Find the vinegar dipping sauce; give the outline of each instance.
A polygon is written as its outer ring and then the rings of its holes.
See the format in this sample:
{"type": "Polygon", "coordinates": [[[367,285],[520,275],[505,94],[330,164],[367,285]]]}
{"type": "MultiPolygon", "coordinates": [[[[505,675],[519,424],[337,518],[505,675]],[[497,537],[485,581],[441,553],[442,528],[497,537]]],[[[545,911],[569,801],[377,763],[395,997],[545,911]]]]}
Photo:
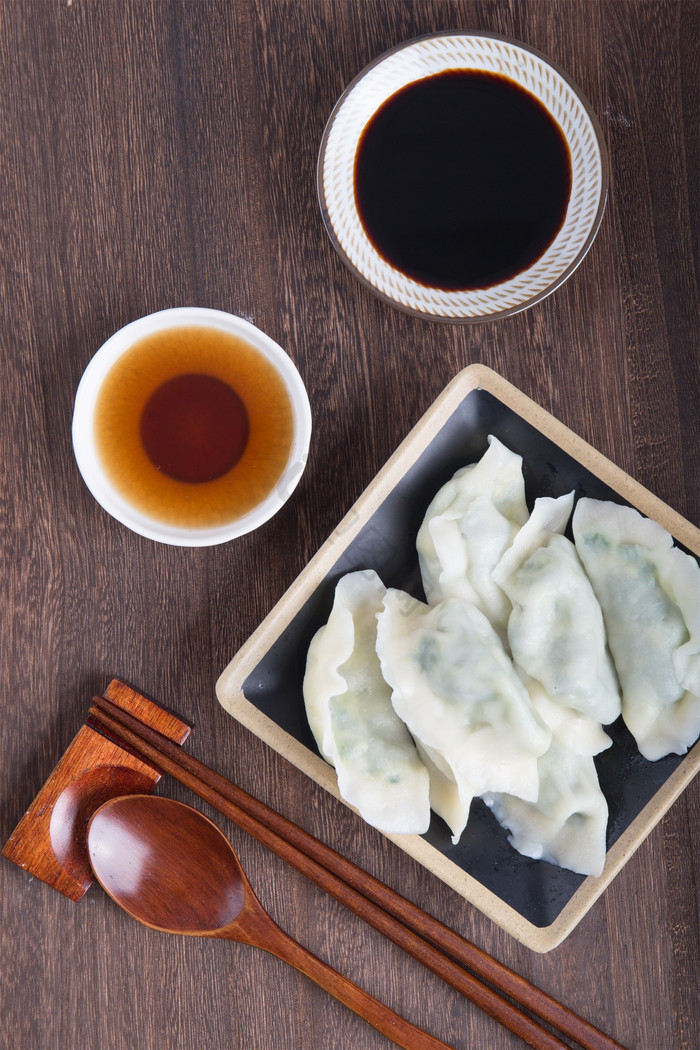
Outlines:
{"type": "Polygon", "coordinates": [[[272,491],[286,469],[294,436],[294,415],[290,396],[281,375],[263,353],[240,336],[213,326],[195,325],[157,330],[135,342],[109,369],[95,404],[94,434],[98,457],[114,488],[135,508],[151,518],[177,527],[205,529],[231,522],[257,507],[272,491]]]}
{"type": "Polygon", "coordinates": [[[410,83],[385,100],[363,130],[354,159],[354,193],[357,212],[368,239],[386,262],[420,284],[445,291],[466,291],[489,288],[513,278],[534,264],[553,242],[565,219],[572,186],[571,156],[564,133],[542,103],[531,93],[501,74],[471,69],[451,69],[410,83]]]}

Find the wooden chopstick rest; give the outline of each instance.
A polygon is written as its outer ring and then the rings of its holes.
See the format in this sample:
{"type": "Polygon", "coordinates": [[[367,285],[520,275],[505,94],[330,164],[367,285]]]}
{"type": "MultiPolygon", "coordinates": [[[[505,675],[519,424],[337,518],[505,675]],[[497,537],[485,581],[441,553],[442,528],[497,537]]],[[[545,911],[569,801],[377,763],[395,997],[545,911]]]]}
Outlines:
{"type": "MultiPolygon", "coordinates": [[[[92,813],[110,798],[133,793],[150,793],[161,778],[162,771],[138,753],[85,724],[81,727],[47,781],[2,849],[2,855],[74,901],[80,900],[94,880],[86,849],[86,828],[92,813]]],[[[168,741],[180,747],[192,731],[189,724],[115,678],[104,694],[118,709],[130,714],[145,726],[158,732],[168,741]]]]}

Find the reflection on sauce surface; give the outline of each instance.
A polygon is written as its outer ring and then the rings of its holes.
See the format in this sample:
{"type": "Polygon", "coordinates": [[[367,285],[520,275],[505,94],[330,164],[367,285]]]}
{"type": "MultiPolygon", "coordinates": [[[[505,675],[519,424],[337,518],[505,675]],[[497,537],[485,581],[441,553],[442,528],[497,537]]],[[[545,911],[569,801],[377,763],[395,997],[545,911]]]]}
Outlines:
{"type": "Polygon", "coordinates": [[[175,480],[193,483],[213,480],[224,475],[239,461],[246,447],[249,431],[248,415],[244,404],[233,388],[215,376],[189,373],[171,378],[156,389],[146,403],[141,414],[140,427],[142,445],[154,465],[175,480]]]}

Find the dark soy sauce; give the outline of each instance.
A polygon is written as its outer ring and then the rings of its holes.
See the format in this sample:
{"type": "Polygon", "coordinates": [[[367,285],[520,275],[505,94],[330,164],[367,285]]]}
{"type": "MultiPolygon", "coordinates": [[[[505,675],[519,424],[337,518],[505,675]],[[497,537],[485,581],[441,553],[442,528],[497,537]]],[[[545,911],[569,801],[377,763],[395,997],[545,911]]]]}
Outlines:
{"type": "Polygon", "coordinates": [[[571,192],[571,158],[563,132],[539,100],[511,80],[496,74],[469,70],[452,70],[414,82],[390,97],[371,119],[361,137],[355,157],[354,188],[357,208],[365,232],[380,255],[395,268],[425,286],[451,291],[485,289],[510,279],[532,265],[549,247],[563,224],[571,192]]]}

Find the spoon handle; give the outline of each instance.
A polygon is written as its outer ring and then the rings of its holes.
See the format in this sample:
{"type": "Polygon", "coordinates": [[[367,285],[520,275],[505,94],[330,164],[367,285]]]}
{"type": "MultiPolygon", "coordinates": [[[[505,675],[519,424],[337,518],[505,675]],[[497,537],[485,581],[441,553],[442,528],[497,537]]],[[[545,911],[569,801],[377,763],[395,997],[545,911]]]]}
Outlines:
{"type": "Polygon", "coordinates": [[[282,930],[264,910],[248,907],[231,927],[225,927],[216,933],[216,937],[233,940],[260,947],[288,963],[309,978],[404,1050],[452,1050],[447,1044],[416,1027],[320,959],[282,930]]]}

